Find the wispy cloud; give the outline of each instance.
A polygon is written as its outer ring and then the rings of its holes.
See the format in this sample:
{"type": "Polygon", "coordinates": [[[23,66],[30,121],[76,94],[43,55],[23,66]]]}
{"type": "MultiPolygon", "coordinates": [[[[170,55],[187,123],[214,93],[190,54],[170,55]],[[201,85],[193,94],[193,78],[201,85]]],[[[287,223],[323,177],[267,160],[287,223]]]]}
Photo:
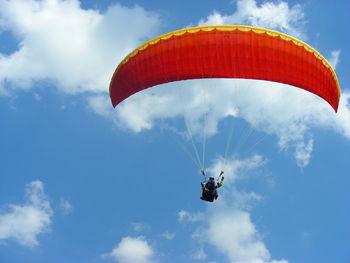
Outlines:
{"type": "Polygon", "coordinates": [[[26,185],[26,203],[23,205],[14,205],[12,204],[8,205],[8,212],[0,214],[0,240],[12,239],[22,246],[34,247],[39,245],[38,235],[48,231],[53,213],[44,191],[44,184],[40,181],[34,181],[26,185]]]}
{"type": "Polygon", "coordinates": [[[206,169],[207,173],[208,173],[214,176],[218,176],[222,170],[224,172],[225,180],[225,184],[234,184],[238,180],[244,179],[247,175],[249,170],[254,170],[255,168],[263,166],[267,162],[262,156],[258,155],[254,155],[246,159],[242,160],[235,158],[230,157],[225,159],[220,156],[214,161],[210,167],[206,169]]]}
{"type": "Polygon", "coordinates": [[[241,24],[254,26],[277,30],[294,36],[300,38],[304,38],[306,37],[303,31],[303,27],[305,23],[305,15],[300,5],[289,6],[288,2],[282,1],[277,2],[267,1],[263,3],[259,6],[255,0],[237,0],[237,9],[234,13],[226,15],[220,14],[219,12],[215,11],[206,18],[199,21],[198,25],[202,25],[241,24]]]}
{"type": "Polygon", "coordinates": [[[162,234],[161,233],[161,237],[165,238],[167,240],[173,240],[175,238],[176,234],[174,233],[172,233],[167,231],[165,232],[162,234]]]}
{"type": "Polygon", "coordinates": [[[180,210],[178,213],[178,218],[179,222],[195,222],[203,220],[205,217],[206,216],[202,213],[192,213],[184,210],[180,210]]]}
{"type": "Polygon", "coordinates": [[[346,90],[342,92],[340,100],[339,109],[336,117],[334,118],[332,124],[331,122],[332,127],[342,135],[348,139],[350,139],[350,90],[346,90]]]}
{"type": "Polygon", "coordinates": [[[205,260],[207,257],[207,255],[203,249],[204,248],[200,248],[200,249],[196,251],[193,255],[193,258],[197,260],[205,260]]]}
{"type": "Polygon", "coordinates": [[[310,139],[306,142],[299,142],[296,146],[296,151],[295,156],[297,163],[299,167],[304,167],[308,165],[310,161],[311,155],[313,148],[313,139],[310,139]]]}
{"type": "Polygon", "coordinates": [[[341,50],[335,50],[331,52],[331,56],[328,60],[331,65],[335,70],[340,60],[340,58],[341,50]]]}
{"type": "Polygon", "coordinates": [[[139,222],[135,222],[131,223],[132,226],[134,231],[140,233],[140,232],[144,232],[148,230],[149,230],[150,226],[145,223],[139,222]]]}
{"type": "Polygon", "coordinates": [[[73,209],[73,207],[70,202],[65,199],[61,198],[60,203],[60,208],[63,213],[63,214],[67,215],[71,213],[72,213],[73,209]]]}

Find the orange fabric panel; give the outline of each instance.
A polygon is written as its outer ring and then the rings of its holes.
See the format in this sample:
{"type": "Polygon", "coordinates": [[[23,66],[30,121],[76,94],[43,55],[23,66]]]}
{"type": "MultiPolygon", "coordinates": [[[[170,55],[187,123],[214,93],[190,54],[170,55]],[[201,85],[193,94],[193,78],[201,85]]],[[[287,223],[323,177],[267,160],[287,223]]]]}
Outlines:
{"type": "Polygon", "coordinates": [[[338,82],[331,68],[325,65],[324,61],[301,45],[297,45],[293,41],[284,39],[279,36],[274,36],[266,33],[257,33],[252,30],[248,31],[234,30],[219,30],[215,29],[210,31],[200,30],[195,33],[186,33],[179,35],[173,35],[169,38],[163,39],[142,49],[119,65],[112,79],[110,86],[110,97],[114,106],[133,94],[144,89],[160,84],[179,80],[205,78],[238,78],[268,80],[292,85],[309,91],[323,98],[337,111],[340,95],[338,82]]]}

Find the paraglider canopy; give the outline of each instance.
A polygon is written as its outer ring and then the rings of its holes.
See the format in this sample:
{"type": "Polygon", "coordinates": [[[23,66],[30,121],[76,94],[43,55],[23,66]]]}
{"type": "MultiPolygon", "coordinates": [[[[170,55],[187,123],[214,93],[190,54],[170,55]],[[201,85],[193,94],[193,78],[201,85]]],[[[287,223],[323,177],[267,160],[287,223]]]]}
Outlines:
{"type": "Polygon", "coordinates": [[[143,44],[128,55],[119,65],[115,71],[110,84],[110,98],[114,107],[133,94],[147,88],[172,81],[203,78],[236,78],[266,80],[288,84],[311,92],[321,97],[329,103],[335,111],[337,111],[340,97],[340,89],[336,74],[331,66],[323,56],[307,44],[295,38],[282,33],[266,29],[246,26],[232,25],[221,25],[219,26],[207,26],[187,28],[168,33],[155,38],[143,44]]]}

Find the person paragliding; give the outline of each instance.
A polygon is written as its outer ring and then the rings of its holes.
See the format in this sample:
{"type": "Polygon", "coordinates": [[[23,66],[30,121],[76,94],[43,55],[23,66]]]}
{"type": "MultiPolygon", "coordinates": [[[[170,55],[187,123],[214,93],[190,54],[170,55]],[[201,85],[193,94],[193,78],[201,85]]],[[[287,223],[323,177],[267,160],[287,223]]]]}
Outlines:
{"type": "MultiPolygon", "coordinates": [[[[194,79],[220,78],[249,79],[271,81],[291,85],[317,95],[325,100],[337,113],[341,92],[339,83],[335,72],[330,63],[316,50],[307,44],[291,36],[275,31],[262,28],[240,25],[208,25],[181,29],[158,36],[146,42],[134,50],[122,60],[115,70],[110,83],[109,92],[112,106],[115,107],[134,94],[155,86],[175,81],[194,79]]],[[[217,180],[213,177],[201,183],[202,187],[202,200],[212,202],[218,198],[217,189],[223,185],[224,178],[221,173],[217,180]]],[[[198,167],[204,167],[204,160],[202,166],[198,159],[198,167]]],[[[218,92],[214,86],[211,92],[218,92]]]]}
{"type": "MultiPolygon", "coordinates": [[[[218,194],[217,189],[221,187],[224,183],[224,176],[221,175],[225,172],[221,171],[217,182],[215,182],[215,178],[212,176],[211,176],[208,178],[210,179],[205,182],[201,182],[202,191],[202,195],[200,198],[205,201],[212,202],[218,198],[218,194]],[[221,181],[220,179],[221,176],[221,181]]],[[[205,177],[205,174],[203,170],[202,173],[205,177]]]]}

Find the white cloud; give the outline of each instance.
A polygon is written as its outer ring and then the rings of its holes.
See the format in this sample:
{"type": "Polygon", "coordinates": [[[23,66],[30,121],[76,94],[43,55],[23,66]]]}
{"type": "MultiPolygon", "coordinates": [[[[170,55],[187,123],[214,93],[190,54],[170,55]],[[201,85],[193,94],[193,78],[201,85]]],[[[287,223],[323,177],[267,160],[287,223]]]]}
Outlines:
{"type": "Polygon", "coordinates": [[[129,236],[122,239],[118,245],[109,253],[102,256],[104,258],[110,258],[114,259],[117,263],[150,263],[155,262],[154,258],[155,252],[145,239],[141,236],[134,238],[129,236]]]}
{"type": "Polygon", "coordinates": [[[206,238],[209,238],[208,242],[212,244],[229,257],[232,262],[252,262],[260,260],[266,261],[269,257],[269,253],[260,238],[252,222],[248,213],[241,211],[233,211],[228,208],[226,213],[225,210],[217,211],[210,220],[209,227],[205,233],[206,238]],[[215,224],[212,222],[215,221],[215,224]]]}
{"type": "Polygon", "coordinates": [[[153,128],[155,121],[182,116],[186,116],[190,124],[192,133],[196,136],[202,135],[205,125],[207,137],[216,134],[219,122],[233,114],[247,121],[252,128],[263,133],[277,136],[279,149],[283,150],[294,149],[294,156],[298,165],[302,167],[308,164],[312,150],[312,132],[313,128],[329,129],[339,133],[346,138],[350,138],[350,110],[349,103],[350,93],[346,90],[342,94],[338,112],[336,115],[329,105],[323,100],[312,94],[297,88],[277,83],[264,81],[246,80],[215,79],[217,80],[196,80],[165,84],[136,94],[117,107],[117,117],[100,105],[107,102],[107,99],[92,100],[101,114],[105,113],[122,127],[131,129],[135,132],[153,128]]]}
{"type": "Polygon", "coordinates": [[[178,213],[178,218],[179,222],[196,222],[201,221],[205,218],[204,214],[200,213],[191,213],[187,211],[183,210],[180,210],[178,213]]]}
{"type": "Polygon", "coordinates": [[[167,231],[165,232],[162,234],[161,233],[161,237],[165,238],[167,240],[171,240],[175,238],[176,234],[174,233],[172,233],[167,231]]]}
{"type": "Polygon", "coordinates": [[[335,50],[331,52],[331,56],[328,60],[331,65],[333,68],[335,70],[339,62],[339,58],[341,53],[341,50],[335,50]]]}
{"type": "Polygon", "coordinates": [[[40,234],[47,231],[51,223],[52,212],[49,201],[44,193],[44,187],[42,181],[34,181],[26,185],[26,204],[22,205],[8,205],[9,212],[0,214],[0,240],[12,239],[22,246],[34,247],[40,245],[36,237],[40,234]]]}
{"type": "Polygon", "coordinates": [[[311,157],[311,155],[313,148],[313,139],[310,139],[307,143],[303,142],[299,142],[296,146],[296,152],[295,156],[297,163],[299,167],[304,167],[308,165],[311,157]]]}
{"type": "MultiPolygon", "coordinates": [[[[199,221],[192,221],[197,223],[197,227],[192,237],[202,245],[205,244],[215,248],[227,257],[230,262],[251,263],[286,263],[289,261],[283,260],[273,260],[271,255],[264,242],[263,238],[254,224],[248,211],[251,203],[261,198],[257,193],[247,193],[241,192],[235,189],[235,184],[238,179],[244,179],[250,177],[248,172],[253,172],[261,168],[266,163],[259,157],[256,156],[251,158],[239,161],[231,160],[228,163],[228,168],[226,175],[227,181],[224,189],[220,190],[219,199],[208,208],[207,208],[205,220],[199,221]],[[231,169],[237,165],[240,166],[236,169],[231,169]]],[[[214,171],[221,161],[219,158],[209,169],[214,171]]],[[[190,212],[185,212],[183,217],[189,217],[190,212]]]]}
{"type": "Polygon", "coordinates": [[[249,213],[242,210],[235,210],[234,208],[225,206],[221,207],[216,207],[216,213],[210,213],[206,227],[204,227],[202,239],[215,247],[229,258],[231,262],[249,263],[256,262],[263,263],[272,262],[287,263],[287,260],[271,261],[271,256],[257,230],[251,220],[249,213]]]}
{"type": "Polygon", "coordinates": [[[97,10],[85,10],[81,8],[79,0],[44,0],[40,1],[28,0],[9,0],[0,2],[0,29],[10,31],[17,39],[19,43],[18,50],[9,55],[0,54],[0,89],[5,93],[17,88],[29,89],[35,86],[38,80],[48,81],[61,91],[66,93],[73,94],[80,92],[106,93],[111,76],[118,62],[136,46],[157,32],[160,22],[156,14],[149,12],[138,6],[128,8],[117,4],[110,6],[104,13],[97,10]],[[126,21],[128,29],[124,30],[126,21]]]}
{"type": "Polygon", "coordinates": [[[141,222],[133,222],[135,223],[131,223],[134,231],[137,232],[143,232],[148,230],[149,228],[150,227],[146,224],[141,222]]]}
{"type": "Polygon", "coordinates": [[[73,211],[73,207],[70,202],[62,198],[61,197],[60,204],[60,208],[63,213],[64,214],[66,215],[71,213],[73,211]]]}
{"type": "Polygon", "coordinates": [[[348,139],[350,139],[350,90],[346,90],[342,92],[340,100],[339,107],[337,115],[333,118],[331,120],[329,124],[334,129],[342,135],[348,139]]]}
{"type": "Polygon", "coordinates": [[[280,31],[294,36],[298,38],[306,38],[303,32],[304,18],[304,14],[300,5],[294,5],[293,7],[289,7],[288,3],[283,1],[275,2],[265,2],[258,6],[256,0],[237,0],[237,9],[232,15],[223,15],[216,11],[215,11],[206,18],[199,21],[198,25],[210,25],[233,24],[242,24],[266,28],[280,31]]]}
{"type": "Polygon", "coordinates": [[[248,175],[250,169],[252,170],[265,164],[267,162],[260,155],[254,155],[248,159],[241,160],[234,158],[229,158],[225,159],[221,157],[215,160],[211,166],[207,169],[207,173],[217,177],[221,171],[224,171],[225,180],[225,184],[234,184],[237,180],[242,179],[248,175]]]}
{"type": "Polygon", "coordinates": [[[197,260],[203,260],[207,258],[207,256],[203,249],[204,248],[201,248],[193,254],[193,258],[197,260]]]}
{"type": "Polygon", "coordinates": [[[92,96],[88,98],[88,102],[91,109],[96,113],[102,116],[107,116],[105,117],[113,118],[115,114],[114,110],[111,106],[111,103],[108,95],[106,94],[104,95],[100,95],[92,96]]]}

